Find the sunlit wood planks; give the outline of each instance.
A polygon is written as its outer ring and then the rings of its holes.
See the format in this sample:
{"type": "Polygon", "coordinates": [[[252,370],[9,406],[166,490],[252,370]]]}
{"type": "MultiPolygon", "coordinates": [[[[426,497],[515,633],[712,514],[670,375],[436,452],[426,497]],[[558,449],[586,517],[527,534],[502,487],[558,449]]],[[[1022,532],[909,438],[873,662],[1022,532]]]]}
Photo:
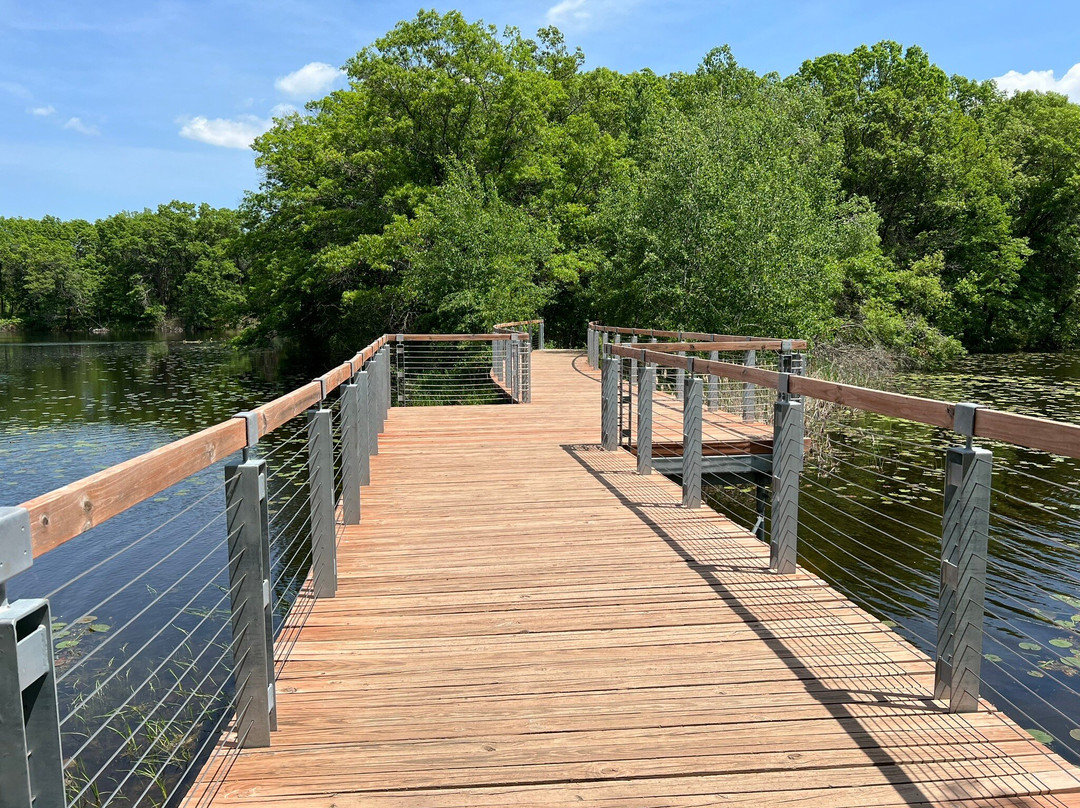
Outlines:
{"type": "Polygon", "coordinates": [[[975,715],[951,716],[930,698],[932,667],[923,655],[813,576],[776,577],[767,572],[768,548],[718,513],[679,508],[680,488],[660,475],[637,477],[630,454],[598,452],[599,388],[581,356],[546,352],[535,354],[532,405],[394,409],[372,466],[373,485],[364,489],[364,522],[346,532],[339,550],[339,597],[315,603],[279,681],[279,728],[270,749],[218,756],[189,796],[187,805],[311,808],[586,805],[639,806],[977,806],[1080,806],[1078,773],[989,706],[975,715]]]}

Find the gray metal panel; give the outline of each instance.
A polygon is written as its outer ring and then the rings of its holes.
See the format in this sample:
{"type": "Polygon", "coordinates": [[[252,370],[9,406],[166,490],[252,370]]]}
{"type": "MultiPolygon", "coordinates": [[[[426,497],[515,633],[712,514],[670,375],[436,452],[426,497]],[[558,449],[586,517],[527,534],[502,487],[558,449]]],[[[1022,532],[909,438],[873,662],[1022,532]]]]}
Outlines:
{"type": "Polygon", "coordinates": [[[373,438],[377,440],[373,433],[373,427],[374,419],[372,411],[372,402],[369,372],[362,370],[356,374],[357,400],[359,471],[359,482],[360,486],[369,485],[371,480],[370,465],[371,445],[373,438]]]}
{"type": "Polygon", "coordinates": [[[55,675],[53,664],[50,608],[47,600],[17,600],[0,608],[0,808],[62,807],[66,805],[55,675]]]}
{"type": "Polygon", "coordinates": [[[358,388],[356,384],[347,384],[341,386],[341,415],[342,421],[340,443],[342,486],[342,511],[345,524],[359,524],[361,518],[360,435],[361,430],[359,408],[358,388]]]}
{"type": "Polygon", "coordinates": [[[270,578],[268,516],[265,479],[266,461],[249,460],[225,466],[225,488],[228,541],[231,611],[238,738],[242,739],[242,746],[252,748],[270,746],[270,732],[276,728],[276,714],[269,695],[274,676],[271,604],[264,595],[270,578]]]}
{"type": "Polygon", "coordinates": [[[545,324],[543,320],[541,320],[538,325],[538,350],[542,351],[545,350],[545,324]]]}
{"type": "MultiPolygon", "coordinates": [[[[745,475],[753,473],[769,475],[772,470],[772,456],[768,454],[741,454],[739,455],[706,455],[701,459],[702,475],[717,476],[732,475],[732,482],[737,484],[745,482],[745,475]]],[[[683,459],[680,455],[673,457],[652,457],[652,466],[654,470],[665,475],[682,476],[683,459]]]]}
{"type": "Polygon", "coordinates": [[[15,575],[30,568],[33,563],[32,544],[29,512],[23,507],[0,507],[0,588],[15,575]]]}
{"type": "Polygon", "coordinates": [[[323,409],[308,411],[308,471],[311,526],[313,592],[316,597],[335,597],[337,586],[337,580],[334,489],[331,411],[323,409]]]}
{"type": "Polygon", "coordinates": [[[703,385],[700,377],[690,376],[685,392],[683,411],[683,463],[682,486],[682,503],[684,507],[695,509],[701,506],[702,470],[702,429],[703,385]]]}
{"type": "Polygon", "coordinates": [[[617,449],[618,443],[618,388],[619,364],[616,359],[605,354],[601,358],[601,445],[604,450],[613,451],[617,449]]]}
{"type": "Polygon", "coordinates": [[[637,415],[638,432],[637,437],[638,454],[637,459],[637,474],[642,475],[652,474],[652,468],[653,396],[655,388],[656,368],[650,365],[643,365],[639,371],[639,391],[637,415]]]}
{"type": "MultiPolygon", "coordinates": [[[[685,394],[685,367],[680,365],[676,370],[675,393],[676,399],[680,401],[684,400],[685,394]]],[[[681,357],[686,357],[686,351],[680,351],[676,354],[681,357]]]]}
{"type": "Polygon", "coordinates": [[[946,457],[945,502],[941,554],[941,569],[935,685],[935,697],[949,700],[949,712],[972,712],[978,709],[981,673],[983,622],[992,474],[992,453],[985,448],[949,447],[946,457]]]}
{"type": "Polygon", "coordinates": [[[772,533],[770,547],[770,565],[772,570],[779,574],[795,574],[798,550],[799,484],[803,466],[804,438],[803,403],[795,401],[777,401],[774,408],[774,428],[772,498],[772,533]]]}

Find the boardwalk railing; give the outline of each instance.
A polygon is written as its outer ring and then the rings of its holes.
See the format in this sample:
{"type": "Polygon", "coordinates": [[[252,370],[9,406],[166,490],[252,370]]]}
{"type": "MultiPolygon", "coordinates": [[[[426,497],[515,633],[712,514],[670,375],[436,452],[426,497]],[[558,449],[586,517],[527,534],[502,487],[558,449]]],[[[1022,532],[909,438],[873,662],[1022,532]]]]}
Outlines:
{"type": "Polygon", "coordinates": [[[543,319],[535,319],[531,320],[517,321],[496,324],[492,330],[496,333],[514,333],[527,335],[529,343],[539,350],[545,350],[545,324],[543,319]]]}
{"type": "Polygon", "coordinates": [[[516,332],[473,335],[385,335],[320,377],[286,395],[189,436],[12,507],[0,508],[0,808],[166,805],[174,798],[229,726],[234,748],[270,746],[276,725],[275,678],[314,599],[333,597],[337,588],[336,545],[342,526],[362,520],[362,496],[391,404],[529,402],[531,387],[530,344],[516,332]],[[36,575],[35,560],[46,566],[57,555],[80,559],[77,574],[61,583],[36,575]],[[8,602],[8,591],[26,580],[35,595],[8,602]]]}
{"type": "Polygon", "coordinates": [[[865,580],[885,580],[889,591],[875,591],[877,610],[911,615],[904,628],[937,659],[935,693],[954,712],[977,711],[981,684],[1031,727],[1055,726],[1057,740],[1080,739],[1074,711],[1064,709],[1038,687],[1052,677],[1061,694],[1078,695],[1070,679],[1080,667],[1080,615],[1052,614],[1045,603],[1078,612],[1080,581],[1075,569],[1057,566],[1080,534],[1075,485],[1053,481],[1032,471],[1080,458],[1080,425],[989,409],[969,402],[946,402],[804,376],[803,342],[696,333],[614,328],[590,323],[587,344],[588,362],[601,370],[601,439],[605,449],[626,448],[638,454],[638,473],[660,470],[682,476],[684,506],[699,507],[704,477],[712,502],[770,541],[773,572],[791,575],[807,548],[813,569],[843,591],[865,588],[865,580]],[[1024,540],[1046,549],[1042,557],[1018,556],[1024,540]],[[1052,494],[1044,503],[1024,494],[1038,483],[1052,494]],[[995,464],[994,453],[974,441],[989,440],[1009,462],[995,464]],[[931,586],[937,601],[936,617],[920,607],[932,602],[931,586]],[[990,661],[993,686],[987,684],[983,662],[990,661]],[[628,407],[628,390],[637,390],[636,407],[628,407]],[[741,485],[750,491],[743,499],[730,490],[741,485]],[[993,536],[997,552],[987,553],[993,536]]]}

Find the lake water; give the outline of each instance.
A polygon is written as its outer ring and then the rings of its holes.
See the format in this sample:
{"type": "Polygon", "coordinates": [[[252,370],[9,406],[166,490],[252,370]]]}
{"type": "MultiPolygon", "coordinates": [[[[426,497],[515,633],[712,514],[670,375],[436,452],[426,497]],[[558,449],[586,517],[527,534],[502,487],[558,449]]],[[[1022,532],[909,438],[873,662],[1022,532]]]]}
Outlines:
{"type": "MultiPolygon", "coordinates": [[[[76,758],[68,772],[73,806],[160,805],[191,762],[207,748],[231,695],[229,606],[222,461],[47,554],[9,584],[9,597],[51,597],[65,755],[76,758]]],[[[0,341],[0,504],[13,505],[159,446],[273,398],[309,380],[317,371],[276,351],[234,352],[226,342],[177,340],[38,342],[10,338],[0,341]]],[[[260,451],[271,460],[270,494],[276,615],[285,615],[306,573],[310,548],[301,538],[307,517],[306,476],[303,469],[305,428],[301,417],[267,439],[260,451]]]]}
{"type": "MultiPolygon", "coordinates": [[[[75,806],[128,805],[158,805],[213,737],[231,689],[222,462],[44,556],[8,588],[11,598],[49,596],[53,604],[65,750],[78,760],[69,773],[75,806]]],[[[234,352],[225,342],[176,340],[43,342],[0,340],[0,504],[12,505],[190,433],[293,388],[322,370],[273,352],[234,352]]],[[[956,439],[941,430],[808,405],[809,433],[814,442],[802,486],[801,561],[926,650],[932,650],[937,590],[944,448],[956,439]]],[[[1080,687],[1080,464],[1007,446],[990,446],[995,452],[994,498],[984,663],[987,696],[1063,754],[1080,760],[1076,692],[1080,687]]],[[[892,382],[900,391],[950,400],[969,400],[1031,414],[1080,422],[1080,354],[968,357],[944,373],[899,375],[892,382]]],[[[299,540],[307,520],[303,422],[300,417],[266,440],[260,452],[269,458],[275,593],[278,618],[287,611],[307,570],[309,548],[299,540]]],[[[752,524],[740,492],[712,490],[713,503],[752,524]]]]}

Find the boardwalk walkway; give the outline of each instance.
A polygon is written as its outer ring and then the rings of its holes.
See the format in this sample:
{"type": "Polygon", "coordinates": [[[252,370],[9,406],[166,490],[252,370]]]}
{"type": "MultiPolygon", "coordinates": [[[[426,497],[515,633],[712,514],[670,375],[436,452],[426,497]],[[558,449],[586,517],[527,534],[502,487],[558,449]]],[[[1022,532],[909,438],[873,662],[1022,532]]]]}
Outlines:
{"type": "Polygon", "coordinates": [[[1080,806],[1080,775],[994,710],[951,716],[929,698],[933,666],[890,630],[808,574],[783,579],[767,573],[768,548],[720,514],[679,508],[679,486],[659,475],[637,477],[631,454],[598,452],[599,388],[580,355],[546,351],[534,355],[532,405],[393,409],[364,496],[363,522],[343,535],[339,553],[339,594],[316,603],[278,680],[279,728],[270,749],[243,751],[227,765],[209,769],[186,805],[311,808],[579,805],[869,808],[873,806],[1080,806]]]}

